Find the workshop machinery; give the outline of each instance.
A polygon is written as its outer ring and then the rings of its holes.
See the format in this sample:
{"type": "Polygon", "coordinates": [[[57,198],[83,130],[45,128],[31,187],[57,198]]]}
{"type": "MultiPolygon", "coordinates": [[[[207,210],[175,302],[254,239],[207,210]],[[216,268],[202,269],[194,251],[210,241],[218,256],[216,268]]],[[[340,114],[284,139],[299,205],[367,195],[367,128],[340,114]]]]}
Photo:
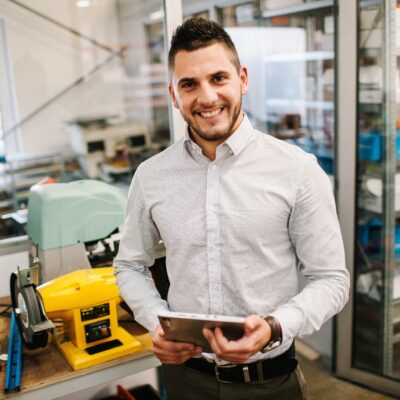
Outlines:
{"type": "Polygon", "coordinates": [[[39,281],[39,263],[36,258],[30,268],[12,273],[10,280],[11,298],[17,324],[24,343],[28,349],[36,349],[45,347],[51,334],[57,347],[74,370],[85,368],[128,354],[141,350],[141,343],[124,329],[118,325],[117,306],[122,300],[119,294],[113,267],[77,270],[37,286],[39,281]]]}
{"type": "Polygon", "coordinates": [[[39,281],[44,282],[78,269],[87,269],[112,265],[113,260],[118,250],[119,239],[118,234],[124,220],[127,197],[127,193],[116,187],[100,181],[92,180],[82,180],[66,183],[56,183],[45,185],[36,185],[31,188],[29,196],[27,231],[29,242],[30,265],[34,258],[39,258],[41,263],[39,274],[39,281]]]}

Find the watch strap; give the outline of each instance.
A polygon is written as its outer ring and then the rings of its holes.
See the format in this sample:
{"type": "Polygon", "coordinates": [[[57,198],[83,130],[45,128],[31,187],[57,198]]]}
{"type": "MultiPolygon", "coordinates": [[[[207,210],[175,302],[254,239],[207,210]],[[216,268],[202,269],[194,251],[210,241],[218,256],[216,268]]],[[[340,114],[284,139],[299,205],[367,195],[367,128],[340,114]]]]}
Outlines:
{"type": "Polygon", "coordinates": [[[275,348],[281,344],[282,342],[282,330],[279,322],[275,317],[271,316],[268,316],[264,318],[267,323],[269,324],[271,331],[271,336],[269,341],[266,346],[260,351],[264,353],[269,351],[275,348]]]}

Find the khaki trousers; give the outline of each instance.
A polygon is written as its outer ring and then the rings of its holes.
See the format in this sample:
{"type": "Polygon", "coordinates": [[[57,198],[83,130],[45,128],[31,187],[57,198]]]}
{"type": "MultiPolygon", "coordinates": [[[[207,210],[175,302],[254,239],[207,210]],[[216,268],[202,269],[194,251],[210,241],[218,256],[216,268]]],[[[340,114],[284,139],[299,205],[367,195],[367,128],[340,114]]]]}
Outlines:
{"type": "Polygon", "coordinates": [[[168,400],[306,400],[306,386],[304,378],[299,366],[291,374],[256,383],[221,383],[217,381],[215,377],[182,365],[163,365],[163,378],[168,400]]]}

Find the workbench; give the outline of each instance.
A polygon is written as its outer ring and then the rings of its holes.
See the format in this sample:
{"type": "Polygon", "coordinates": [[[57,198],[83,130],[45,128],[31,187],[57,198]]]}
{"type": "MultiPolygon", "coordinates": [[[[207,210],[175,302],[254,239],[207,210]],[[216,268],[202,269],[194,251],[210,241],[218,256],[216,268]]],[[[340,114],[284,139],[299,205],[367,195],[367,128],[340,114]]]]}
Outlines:
{"type": "MultiPolygon", "coordinates": [[[[121,326],[136,337],[142,345],[142,351],[103,363],[96,366],[77,371],[73,370],[56,348],[51,341],[46,348],[32,351],[24,349],[21,386],[21,391],[5,394],[3,390],[5,377],[6,363],[1,361],[0,383],[1,387],[0,399],[25,399],[34,400],[53,399],[83,390],[101,384],[113,381],[160,365],[158,359],[153,355],[151,337],[143,327],[132,321],[131,317],[126,314],[120,320],[121,326]]],[[[0,353],[7,353],[10,317],[0,316],[0,353]]]]}

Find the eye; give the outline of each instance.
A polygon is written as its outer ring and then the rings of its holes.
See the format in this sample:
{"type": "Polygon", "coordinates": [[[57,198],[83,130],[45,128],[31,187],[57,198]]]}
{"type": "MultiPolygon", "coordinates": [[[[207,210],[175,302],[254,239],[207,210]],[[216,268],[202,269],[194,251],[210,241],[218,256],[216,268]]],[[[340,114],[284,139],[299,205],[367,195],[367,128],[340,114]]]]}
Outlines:
{"type": "Polygon", "coordinates": [[[225,80],[227,78],[223,75],[218,75],[214,77],[214,81],[217,82],[221,82],[225,80]]]}
{"type": "Polygon", "coordinates": [[[188,82],[185,82],[181,84],[181,88],[186,89],[190,89],[194,87],[195,85],[195,83],[191,81],[186,81],[188,82]]]}

